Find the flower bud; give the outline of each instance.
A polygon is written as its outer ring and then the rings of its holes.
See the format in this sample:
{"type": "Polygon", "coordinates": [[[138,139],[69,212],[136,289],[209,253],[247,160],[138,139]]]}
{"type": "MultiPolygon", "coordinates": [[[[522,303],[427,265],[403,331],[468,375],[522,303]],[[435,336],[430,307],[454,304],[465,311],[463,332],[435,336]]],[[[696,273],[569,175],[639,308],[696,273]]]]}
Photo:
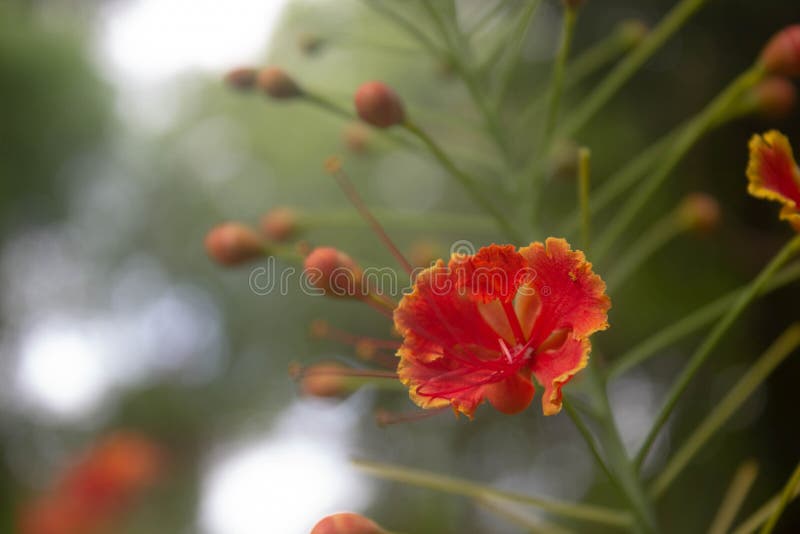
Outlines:
{"type": "Polygon", "coordinates": [[[304,368],[296,364],[290,364],[289,373],[291,377],[299,381],[300,389],[304,396],[324,398],[342,398],[352,391],[352,385],[349,379],[348,368],[341,364],[334,362],[324,363],[314,364],[304,368]]]}
{"type": "Polygon", "coordinates": [[[769,73],[793,77],[800,76],[800,24],[796,24],[785,28],[773,36],[768,42],[761,54],[760,59],[763,65],[769,73]]]}
{"type": "Polygon", "coordinates": [[[303,94],[302,90],[291,77],[288,76],[284,70],[276,67],[268,67],[259,71],[257,78],[257,86],[264,92],[273,98],[278,99],[289,99],[297,97],[303,94]]]}
{"type": "Polygon", "coordinates": [[[346,147],[351,151],[358,154],[366,153],[369,147],[369,143],[372,133],[363,123],[358,122],[354,122],[345,126],[343,133],[343,140],[346,147]]]}
{"type": "Polygon", "coordinates": [[[255,88],[258,75],[258,71],[252,68],[242,67],[231,70],[226,74],[224,79],[226,84],[232,88],[243,91],[251,90],[255,88]]]}
{"type": "Polygon", "coordinates": [[[781,77],[770,77],[757,85],[751,92],[751,98],[753,98],[756,109],[766,117],[775,120],[787,117],[791,113],[795,106],[797,96],[795,87],[788,79],[781,77]]]}
{"type": "Polygon", "coordinates": [[[645,38],[649,32],[649,28],[643,21],[636,19],[631,19],[622,22],[619,26],[618,32],[624,43],[629,46],[635,46],[645,39],[645,38]]]}
{"type": "Polygon", "coordinates": [[[688,229],[699,234],[704,235],[713,232],[719,224],[721,217],[719,204],[715,198],[705,193],[689,193],[678,206],[677,213],[679,220],[688,229]]]}
{"type": "Polygon", "coordinates": [[[362,279],[363,271],[351,257],[335,248],[329,247],[318,247],[311,252],[304,261],[305,275],[308,281],[313,287],[324,290],[326,295],[338,297],[361,297],[365,295],[362,286],[362,279]]]}
{"type": "Polygon", "coordinates": [[[337,513],[324,518],[315,525],[310,534],[388,534],[387,532],[371,520],[359,514],[351,513],[337,513]]]}
{"type": "Polygon", "coordinates": [[[405,119],[405,113],[402,101],[394,91],[384,83],[377,81],[363,83],[356,91],[354,100],[357,113],[362,120],[378,128],[386,128],[403,123],[405,119]]]}
{"type": "Polygon", "coordinates": [[[265,236],[274,241],[281,242],[288,240],[298,230],[297,215],[296,211],[288,207],[276,207],[269,211],[260,218],[260,229],[265,236]]]}
{"type": "Polygon", "coordinates": [[[248,226],[235,222],[228,222],[219,225],[210,230],[205,239],[205,246],[209,257],[218,263],[225,266],[235,266],[252,260],[264,255],[265,249],[263,242],[257,233],[248,226]]]}

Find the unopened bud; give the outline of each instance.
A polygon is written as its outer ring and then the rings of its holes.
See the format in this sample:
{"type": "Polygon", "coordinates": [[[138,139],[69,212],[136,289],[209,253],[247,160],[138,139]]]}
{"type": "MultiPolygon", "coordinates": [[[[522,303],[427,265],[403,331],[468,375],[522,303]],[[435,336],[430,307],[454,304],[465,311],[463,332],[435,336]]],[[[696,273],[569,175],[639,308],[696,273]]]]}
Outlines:
{"type": "Polygon", "coordinates": [[[300,48],[301,52],[307,55],[314,55],[321,50],[325,43],[324,39],[317,35],[305,33],[298,36],[298,47],[300,48]]]}
{"type": "Polygon", "coordinates": [[[795,87],[788,79],[781,77],[770,77],[758,84],[751,92],[751,98],[753,98],[756,109],[766,117],[775,120],[784,118],[790,114],[795,106],[797,96],[795,87]]]}
{"type": "Polygon", "coordinates": [[[288,76],[284,70],[276,67],[268,67],[259,71],[257,78],[257,85],[263,92],[276,99],[291,99],[302,95],[303,93],[301,89],[292,78],[288,76]]]}
{"type": "Polygon", "coordinates": [[[298,380],[302,394],[306,396],[324,398],[337,398],[344,397],[353,390],[353,385],[349,379],[348,368],[341,364],[331,362],[314,364],[304,368],[289,368],[290,376],[298,380]]]}
{"type": "Polygon", "coordinates": [[[363,297],[362,279],[363,271],[350,256],[332,247],[320,247],[313,250],[306,258],[304,263],[305,275],[309,283],[315,288],[324,290],[326,295],[338,297],[363,297]]]}
{"type": "Polygon", "coordinates": [[[796,24],[785,28],[773,36],[768,42],[761,54],[760,58],[763,65],[769,73],[792,77],[800,76],[800,24],[796,24]]]}
{"type": "Polygon", "coordinates": [[[638,45],[646,37],[649,32],[649,28],[643,21],[636,19],[631,19],[622,22],[619,27],[619,34],[624,43],[630,47],[638,45]]]}
{"type": "Polygon", "coordinates": [[[337,513],[324,518],[315,525],[310,534],[389,534],[383,529],[371,520],[359,514],[351,513],[337,513]]]}
{"type": "Polygon", "coordinates": [[[269,211],[260,218],[260,228],[263,234],[271,240],[280,242],[288,240],[298,230],[297,213],[294,209],[287,207],[276,207],[269,211]]]}
{"type": "Polygon", "coordinates": [[[372,134],[364,124],[359,122],[354,122],[345,126],[343,133],[343,140],[346,147],[351,151],[358,154],[362,154],[367,152],[372,134]]]}
{"type": "Polygon", "coordinates": [[[258,70],[251,68],[243,67],[231,70],[226,74],[224,79],[226,84],[232,88],[243,91],[251,90],[255,88],[258,75],[258,70]]]}
{"type": "Polygon", "coordinates": [[[354,100],[357,113],[362,120],[378,128],[386,128],[403,123],[405,119],[405,113],[403,103],[396,93],[384,83],[377,81],[363,83],[356,91],[354,100]]]}
{"type": "Polygon", "coordinates": [[[704,193],[689,193],[679,205],[677,213],[680,221],[685,227],[694,232],[705,235],[714,231],[719,224],[721,218],[719,202],[713,197],[704,193]]]}
{"type": "Polygon", "coordinates": [[[220,265],[233,266],[248,262],[264,255],[265,251],[265,246],[258,234],[251,228],[243,224],[235,222],[227,222],[215,227],[208,232],[205,239],[205,247],[209,256],[220,265]]]}

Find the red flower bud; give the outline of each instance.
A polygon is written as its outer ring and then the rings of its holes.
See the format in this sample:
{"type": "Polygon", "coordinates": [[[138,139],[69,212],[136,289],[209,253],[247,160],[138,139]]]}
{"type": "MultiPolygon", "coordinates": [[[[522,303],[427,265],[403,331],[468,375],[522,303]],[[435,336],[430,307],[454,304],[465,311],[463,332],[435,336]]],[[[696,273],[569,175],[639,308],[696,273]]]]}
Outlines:
{"type": "Polygon", "coordinates": [[[263,69],[258,73],[257,82],[258,87],[264,92],[273,98],[278,99],[289,99],[297,97],[303,94],[302,90],[291,77],[288,76],[284,70],[276,67],[268,67],[263,69]]]}
{"type": "Polygon", "coordinates": [[[286,241],[298,230],[297,215],[296,211],[288,207],[276,207],[269,211],[260,218],[260,227],[263,234],[270,239],[279,242],[286,241]]]}
{"type": "Polygon", "coordinates": [[[265,252],[265,248],[261,239],[255,231],[249,227],[240,223],[228,222],[217,226],[209,231],[205,239],[205,245],[207,252],[211,259],[224,266],[233,266],[241,264],[262,256],[265,252]]]}
{"type": "Polygon", "coordinates": [[[361,297],[365,295],[362,280],[363,271],[350,256],[332,247],[320,247],[313,250],[306,258],[304,264],[307,280],[313,287],[324,290],[326,295],[338,297],[361,297]]]}
{"type": "Polygon", "coordinates": [[[800,24],[795,24],[785,28],[773,36],[762,51],[760,59],[766,69],[769,73],[793,77],[800,76],[800,24]]]}
{"type": "Polygon", "coordinates": [[[770,77],[763,81],[754,88],[752,92],[752,96],[758,110],[766,117],[772,119],[779,119],[784,118],[790,114],[795,106],[797,96],[795,87],[788,79],[781,77],[770,77]]]}
{"type": "Polygon", "coordinates": [[[351,513],[337,513],[324,518],[315,525],[310,534],[388,534],[387,532],[371,520],[359,514],[351,513]]]}
{"type": "Polygon", "coordinates": [[[257,69],[243,67],[230,70],[225,76],[224,80],[231,88],[244,91],[255,89],[258,73],[257,69]]]}
{"type": "Polygon", "coordinates": [[[363,83],[355,92],[355,107],[360,118],[366,122],[378,128],[386,128],[403,123],[405,119],[405,113],[402,101],[394,91],[384,83],[377,81],[363,83]]]}
{"type": "Polygon", "coordinates": [[[702,234],[708,234],[714,231],[719,224],[721,218],[719,202],[713,197],[704,193],[691,193],[684,198],[678,208],[678,216],[680,221],[690,230],[702,234]]]}

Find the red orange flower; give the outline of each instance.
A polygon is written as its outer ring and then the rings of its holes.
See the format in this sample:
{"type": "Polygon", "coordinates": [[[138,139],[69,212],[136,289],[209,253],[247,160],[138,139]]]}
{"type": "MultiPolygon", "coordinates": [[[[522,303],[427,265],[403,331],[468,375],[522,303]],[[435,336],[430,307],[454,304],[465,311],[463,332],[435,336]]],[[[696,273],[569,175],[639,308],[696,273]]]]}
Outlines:
{"type": "Polygon", "coordinates": [[[533,399],[534,391],[531,375],[544,387],[542,405],[545,416],[560,412],[563,386],[588,363],[590,334],[606,328],[610,300],[605,294],[605,283],[594,273],[582,252],[572,250],[564,239],[549,238],[544,245],[537,242],[518,250],[511,246],[492,245],[481,249],[474,255],[453,255],[447,265],[441,260],[418,275],[412,292],[404,296],[394,314],[395,326],[403,337],[398,373],[414,401],[423,408],[438,408],[450,405],[454,411],[470,417],[485,399],[503,413],[516,413],[526,408],[533,399]]]}
{"type": "Polygon", "coordinates": [[[800,169],[795,161],[789,141],[784,135],[777,131],[773,130],[761,135],[753,136],[749,144],[750,157],[747,172],[749,182],[748,191],[753,196],[780,202],[783,206],[780,212],[780,218],[789,222],[796,230],[800,232],[800,169]]]}

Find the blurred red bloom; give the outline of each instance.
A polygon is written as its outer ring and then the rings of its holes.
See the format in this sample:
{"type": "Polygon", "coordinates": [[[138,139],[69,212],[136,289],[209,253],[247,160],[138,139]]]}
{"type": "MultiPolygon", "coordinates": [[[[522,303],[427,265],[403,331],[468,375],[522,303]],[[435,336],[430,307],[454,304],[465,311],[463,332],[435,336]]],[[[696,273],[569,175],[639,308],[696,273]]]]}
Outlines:
{"type": "Polygon", "coordinates": [[[34,501],[23,509],[20,518],[20,534],[88,534],[105,531],[114,520],[131,505],[144,489],[155,481],[161,469],[162,455],[160,449],[149,439],[134,433],[126,432],[111,435],[98,444],[81,459],[59,477],[50,492],[34,501]]]}
{"type": "Polygon", "coordinates": [[[786,136],[775,130],[771,130],[762,135],[753,136],[749,144],[750,157],[747,172],[749,182],[748,191],[753,196],[780,202],[783,206],[780,212],[780,218],[789,222],[795,230],[800,231],[800,169],[795,161],[790,143],[786,136]]]}
{"type": "Polygon", "coordinates": [[[534,391],[531,375],[545,388],[542,403],[544,415],[553,415],[561,410],[561,387],[588,363],[590,334],[606,328],[610,300],[605,294],[605,283],[594,273],[582,252],[571,250],[566,240],[549,238],[544,245],[537,242],[518,250],[511,246],[492,245],[481,249],[474,255],[453,255],[447,265],[441,260],[418,276],[412,293],[404,296],[394,314],[396,328],[403,335],[398,373],[414,401],[423,408],[439,408],[450,405],[454,411],[471,417],[478,405],[487,400],[502,413],[516,413],[526,408],[533,399],[534,391]]]}

